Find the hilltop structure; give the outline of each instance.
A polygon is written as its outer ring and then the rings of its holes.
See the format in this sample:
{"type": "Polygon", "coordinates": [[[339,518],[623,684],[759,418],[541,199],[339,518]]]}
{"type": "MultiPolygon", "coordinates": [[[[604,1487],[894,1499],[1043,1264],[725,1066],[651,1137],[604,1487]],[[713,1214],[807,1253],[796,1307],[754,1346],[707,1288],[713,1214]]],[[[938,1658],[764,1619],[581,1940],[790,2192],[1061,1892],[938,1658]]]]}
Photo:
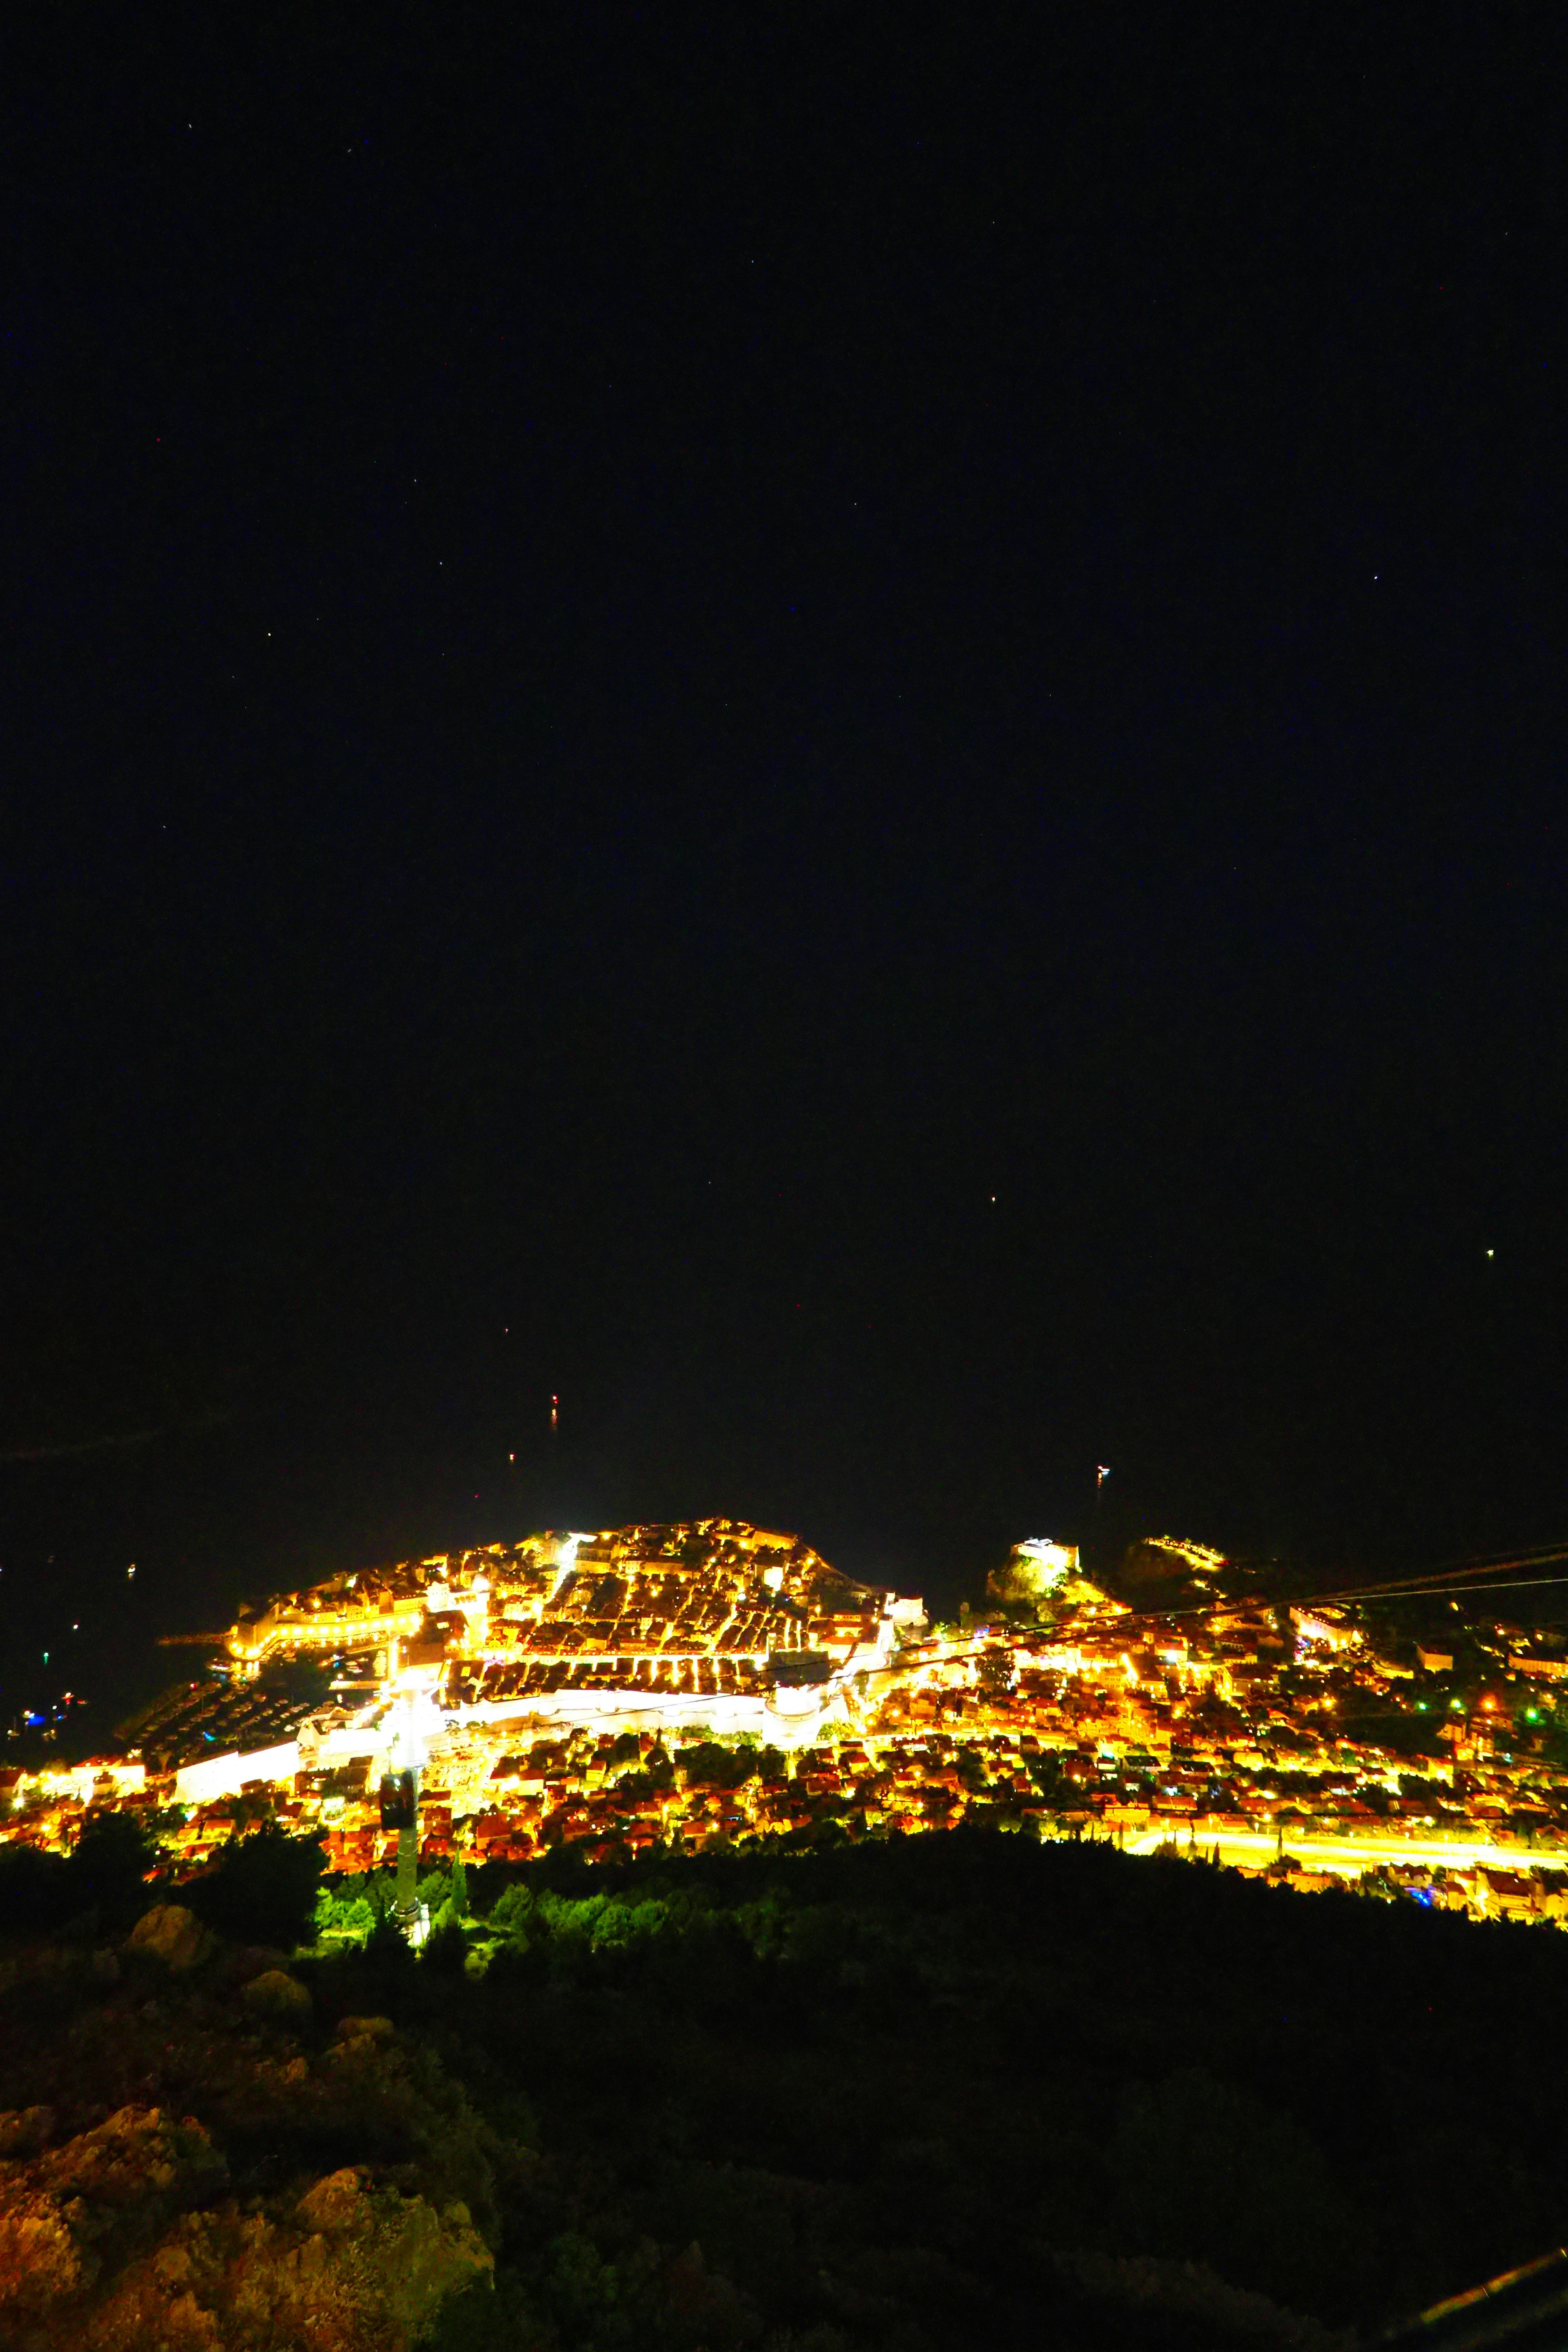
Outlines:
{"type": "Polygon", "coordinates": [[[1077,1578],[1079,1565],[1079,1548],[1044,1538],[1030,1538],[1015,1544],[1005,1565],[989,1572],[986,1591],[991,1597],[1004,1602],[1021,1602],[1036,1606],[1058,1595],[1067,1580],[1077,1578]]]}

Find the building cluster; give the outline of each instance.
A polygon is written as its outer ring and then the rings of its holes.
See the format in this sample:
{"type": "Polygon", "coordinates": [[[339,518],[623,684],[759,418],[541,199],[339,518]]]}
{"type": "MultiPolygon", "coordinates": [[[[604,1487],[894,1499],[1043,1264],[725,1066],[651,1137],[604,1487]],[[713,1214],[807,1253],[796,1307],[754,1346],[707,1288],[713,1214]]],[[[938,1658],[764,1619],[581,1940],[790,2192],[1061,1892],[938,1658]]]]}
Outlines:
{"type": "Polygon", "coordinates": [[[437,1669],[430,1688],[440,1705],[460,1716],[528,1700],[570,1711],[572,1694],[616,1693],[631,1712],[694,1699],[750,1701],[760,1723],[766,1696],[816,1660],[828,1671],[885,1661],[898,1628],[918,1618],[919,1605],[840,1577],[805,1544],[726,1518],[680,1526],[636,1527],[595,1535],[542,1536],[335,1580],[243,1615],[223,1643],[234,1675],[255,1679],[276,1661],[313,1657],[333,1663],[342,1692],[384,1693],[407,1671],[437,1669]]]}
{"type": "Polygon", "coordinates": [[[125,1755],[68,1770],[0,1774],[0,1835],[65,1851],[93,1807],[142,1812],[181,1869],[198,1867],[239,1822],[264,1811],[323,1839],[331,1871],[361,1874],[390,1864],[399,1832],[386,1823],[384,1780],[418,1723],[420,1861],[523,1862],[564,1843],[600,1861],[650,1850],[918,1833],[968,1823],[1202,1857],[1312,1890],[1348,1883],[1481,1916],[1558,1920],[1568,1914],[1568,1763],[1559,1764],[1554,1700],[1568,1658],[1511,1627],[1454,1618],[1451,1635],[1402,1636],[1352,1603],[1292,1606],[1266,1600],[1213,1551],[1163,1540],[1143,1549],[1150,1575],[1180,1573],[1177,1588],[1105,1590],[1085,1579],[1068,1547],[1025,1545],[992,1580],[989,1610],[933,1629],[917,1602],[847,1580],[796,1539],[721,1519],[500,1545],[335,1580],[244,1614],[222,1642],[228,1678],[181,1685],[132,1727],[125,1755]],[[288,1696],[277,1675],[316,1666],[315,1689],[288,1696]]]}

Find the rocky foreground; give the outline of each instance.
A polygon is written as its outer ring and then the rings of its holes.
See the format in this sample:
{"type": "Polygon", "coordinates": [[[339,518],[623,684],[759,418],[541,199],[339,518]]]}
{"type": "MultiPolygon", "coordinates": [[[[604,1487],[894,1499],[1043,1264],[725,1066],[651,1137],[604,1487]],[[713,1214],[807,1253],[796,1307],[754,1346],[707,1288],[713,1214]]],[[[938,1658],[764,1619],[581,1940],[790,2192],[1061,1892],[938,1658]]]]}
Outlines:
{"type": "Polygon", "coordinates": [[[1342,1891],[1310,1903],[1214,1866],[979,1832],[595,1867],[568,1847],[520,1872],[492,1866],[414,1952],[384,1916],[355,1936],[310,1935],[321,1851],[259,1828],[179,1890],[149,1884],[108,1823],[65,1860],[12,1857],[0,1915],[0,2347],[54,2352],[1204,2352],[1271,2345],[1329,2352],[1552,2249],[1567,2202],[1564,1938],[1342,1891]]]}
{"type": "Polygon", "coordinates": [[[150,2347],[309,2347],[309,2352],[401,2352],[454,2289],[489,2272],[494,2260],[461,2189],[486,2201],[489,2176],[478,2120],[427,2056],[405,2044],[384,2018],[344,2017],[329,2037],[317,2031],[310,1990],[266,1951],[222,1951],[187,1910],[165,1905],[146,1915],[119,1951],[42,1948],[12,1962],[10,1993],[66,2029],[57,2044],[39,2043],[34,2065],[57,2096],[0,2116],[0,2340],[22,2352],[150,2352],[150,2347]],[[331,2160],[349,2146],[374,2156],[394,2142],[413,2158],[395,2168],[331,2160]],[[321,2166],[301,2182],[294,2163],[313,2151],[321,2166]],[[104,2114],[103,2090],[132,2094],[104,2114]],[[164,2095],[158,2105],[133,2095],[152,2084],[164,2095]]]}

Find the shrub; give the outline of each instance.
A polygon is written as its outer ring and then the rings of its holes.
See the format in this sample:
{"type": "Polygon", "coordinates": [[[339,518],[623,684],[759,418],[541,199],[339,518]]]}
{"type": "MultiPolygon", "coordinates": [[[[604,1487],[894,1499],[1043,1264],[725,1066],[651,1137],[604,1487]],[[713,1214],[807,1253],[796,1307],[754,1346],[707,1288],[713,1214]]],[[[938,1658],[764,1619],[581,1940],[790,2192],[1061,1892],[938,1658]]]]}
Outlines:
{"type": "Polygon", "coordinates": [[[468,1951],[467,1940],[461,1927],[448,1917],[432,1928],[422,1948],[421,1958],[424,1967],[435,1972],[451,1974],[462,1970],[468,1951]]]}
{"type": "Polygon", "coordinates": [[[426,2352],[498,2352],[498,2347],[533,2343],[540,2333],[540,2323],[517,2273],[498,2268],[492,2284],[489,2277],[477,2280],[447,2296],[421,2340],[426,2352]]]}
{"type": "Polygon", "coordinates": [[[519,1883],[506,1889],[496,1902],[489,1915],[488,1924],[492,1930],[512,1936],[522,1936],[527,1919],[533,1908],[533,1895],[526,1884],[519,1883]]]}
{"type": "Polygon", "coordinates": [[[7,1933],[36,1933],[56,1927],[68,1916],[72,1906],[73,1885],[68,1864],[62,1857],[21,1845],[0,1850],[0,1918],[7,1933]]]}

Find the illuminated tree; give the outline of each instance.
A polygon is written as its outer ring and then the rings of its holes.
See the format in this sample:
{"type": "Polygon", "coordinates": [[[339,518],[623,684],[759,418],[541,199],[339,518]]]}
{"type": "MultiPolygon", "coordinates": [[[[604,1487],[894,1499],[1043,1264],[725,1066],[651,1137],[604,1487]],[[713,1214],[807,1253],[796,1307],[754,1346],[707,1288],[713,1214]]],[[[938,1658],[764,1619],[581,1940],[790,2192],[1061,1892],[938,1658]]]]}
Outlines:
{"type": "Polygon", "coordinates": [[[1015,1675],[1013,1654],[1006,1645],[990,1644],[982,1654],[979,1666],[979,1686],[983,1695],[990,1698],[1005,1696],[1013,1688],[1015,1675]]]}

